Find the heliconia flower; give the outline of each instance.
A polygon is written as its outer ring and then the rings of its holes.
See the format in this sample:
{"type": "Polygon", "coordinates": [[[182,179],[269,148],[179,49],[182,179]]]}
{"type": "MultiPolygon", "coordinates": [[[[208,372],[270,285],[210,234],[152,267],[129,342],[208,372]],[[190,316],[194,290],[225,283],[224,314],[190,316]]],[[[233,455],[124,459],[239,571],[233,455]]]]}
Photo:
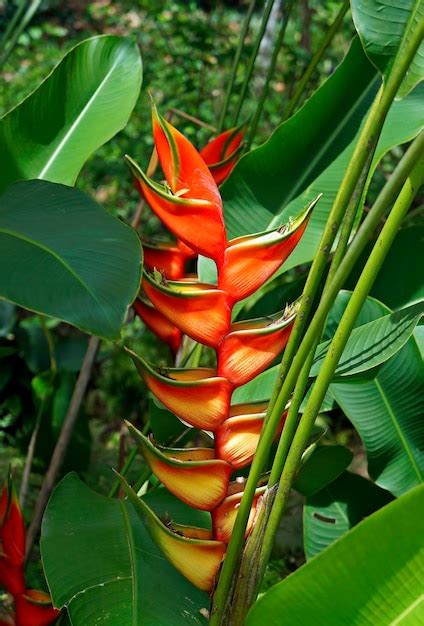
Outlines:
{"type": "Polygon", "coordinates": [[[213,539],[213,534],[212,529],[203,528],[180,524],[172,520],[166,526],[173,532],[187,538],[205,540],[213,539]]]}
{"type": "Polygon", "coordinates": [[[207,144],[200,152],[200,154],[208,166],[214,178],[215,182],[219,185],[227,178],[237,161],[243,148],[242,143],[244,136],[244,124],[240,126],[230,129],[222,133],[207,144]]]}
{"type": "Polygon", "coordinates": [[[136,313],[140,318],[152,332],[168,345],[174,354],[176,353],[180,345],[182,337],[181,330],[172,324],[169,319],[157,310],[152,304],[142,297],[139,297],[134,301],[133,306],[136,313]]]}
{"type": "Polygon", "coordinates": [[[156,269],[165,275],[167,279],[176,280],[185,276],[185,266],[186,256],[177,243],[167,242],[149,242],[142,240],[144,266],[152,270],[156,269]]]}
{"type": "Polygon", "coordinates": [[[180,240],[178,240],[178,247],[186,260],[188,261],[197,257],[197,253],[191,248],[183,242],[180,240]]]}
{"type": "Polygon", "coordinates": [[[269,279],[284,262],[299,242],[305,230],[312,211],[321,196],[317,196],[295,219],[290,221],[285,225],[277,229],[256,234],[242,236],[229,241],[225,254],[224,263],[218,274],[218,288],[228,293],[233,303],[243,299],[255,292],[265,281],[269,279]]]}
{"type": "Polygon", "coordinates": [[[210,455],[207,449],[207,460],[199,458],[199,452],[194,453],[191,458],[182,451],[168,448],[165,455],[163,448],[156,447],[153,443],[138,430],[127,421],[127,426],[141,453],[152,471],[168,490],[181,500],[190,506],[202,510],[211,511],[224,499],[227,493],[230,477],[233,470],[229,464],[219,459],[209,459],[210,455]]]}
{"type": "Polygon", "coordinates": [[[0,608],[0,626],[16,626],[16,623],[12,614],[8,612],[7,613],[0,608]]]}
{"type": "MultiPolygon", "coordinates": [[[[226,461],[232,465],[234,469],[242,468],[250,464],[256,451],[264,419],[266,415],[268,404],[267,402],[257,402],[255,403],[234,405],[230,408],[229,417],[215,432],[214,436],[215,442],[216,456],[226,461]]],[[[281,433],[287,413],[287,406],[281,418],[276,436],[281,433]]]]}
{"type": "Polygon", "coordinates": [[[155,307],[186,335],[199,342],[215,348],[229,331],[231,320],[231,310],[227,303],[227,294],[211,285],[194,281],[166,281],[166,283],[159,282],[152,276],[144,271],[142,287],[144,291],[155,307]]]}
{"type": "Polygon", "coordinates": [[[143,500],[139,498],[123,478],[119,477],[126,495],[145,526],[152,539],[178,571],[197,587],[208,592],[212,590],[219,569],[226,550],[226,545],[219,541],[191,538],[185,537],[178,533],[174,533],[167,525],[163,524],[143,500]]]}
{"type": "MultiPolygon", "coordinates": [[[[226,544],[229,542],[243,493],[243,491],[229,495],[211,514],[213,527],[214,538],[226,544]]],[[[266,486],[256,489],[250,512],[245,534],[246,538],[251,530],[256,516],[258,505],[262,496],[266,490],[266,486]]]]}
{"type": "Polygon", "coordinates": [[[218,359],[217,374],[225,378],[235,386],[243,385],[251,380],[268,367],[284,348],[288,340],[300,302],[296,302],[284,310],[270,316],[251,320],[234,323],[218,349],[218,359]]]}
{"type": "Polygon", "coordinates": [[[21,593],[25,590],[25,585],[23,569],[25,550],[25,530],[24,523],[17,496],[11,477],[9,476],[2,490],[0,501],[0,585],[2,586],[13,595],[21,593]]]}
{"type": "MultiPolygon", "coordinates": [[[[146,175],[130,157],[126,156],[126,158],[138,189],[157,216],[174,235],[197,253],[213,259],[218,266],[222,265],[226,239],[225,230],[222,215],[222,204],[218,205],[207,198],[209,194],[202,189],[202,185],[198,185],[198,195],[180,195],[172,192],[170,188],[155,182],[146,175]]],[[[201,177],[203,181],[203,188],[207,188],[209,182],[201,177]]],[[[211,175],[212,184],[216,186],[211,175]]]]}
{"type": "Polygon", "coordinates": [[[138,370],[151,392],[172,412],[183,421],[196,428],[213,431],[227,418],[232,389],[227,380],[221,377],[217,377],[215,370],[208,368],[188,368],[184,369],[172,368],[154,368],[133,352],[127,350],[133,359],[138,370]]]}
{"type": "Polygon", "coordinates": [[[25,593],[15,597],[15,606],[16,622],[17,626],[48,626],[54,622],[58,617],[61,612],[52,606],[51,599],[49,595],[41,591],[35,590],[26,590],[25,593]]]}

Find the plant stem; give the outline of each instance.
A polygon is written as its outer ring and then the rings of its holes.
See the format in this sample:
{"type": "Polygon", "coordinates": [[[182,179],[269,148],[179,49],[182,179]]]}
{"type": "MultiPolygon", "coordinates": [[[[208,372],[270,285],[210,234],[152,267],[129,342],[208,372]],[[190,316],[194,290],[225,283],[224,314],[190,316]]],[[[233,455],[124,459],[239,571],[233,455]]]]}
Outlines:
{"type": "Polygon", "coordinates": [[[295,0],[288,0],[284,8],[283,18],[277,40],[274,46],[271,62],[269,66],[260,98],[256,108],[254,116],[252,120],[249,133],[246,144],[246,152],[250,149],[254,139],[265,101],[268,95],[270,83],[274,73],[278,58],[283,42],[287,26],[293,6],[295,0]]]}
{"type": "Polygon", "coordinates": [[[46,504],[55,484],[57,476],[60,470],[73,430],[88,385],[92,370],[100,344],[100,340],[96,337],[92,337],[90,340],[65,418],[50,461],[49,467],[43,481],[35,506],[33,517],[27,533],[26,544],[26,560],[31,552],[33,544],[38,533],[46,504]]]}
{"type": "MultiPolygon", "coordinates": [[[[137,447],[133,447],[128,455],[126,460],[120,472],[120,475],[125,477],[129,470],[137,454],[137,447]]],[[[120,484],[119,480],[115,479],[115,481],[108,495],[109,499],[115,497],[119,490],[120,484]]]]}
{"type": "Polygon", "coordinates": [[[297,85],[295,91],[290,99],[282,121],[284,121],[290,117],[294,112],[304,92],[305,88],[331,42],[334,36],[337,32],[350,5],[350,0],[344,0],[335,19],[326,32],[326,33],[318,48],[312,57],[305,71],[297,85]]]}
{"type": "Polygon", "coordinates": [[[223,104],[220,115],[218,126],[218,132],[220,133],[223,131],[225,123],[225,119],[228,109],[237,73],[245,39],[247,34],[253,13],[256,4],[256,0],[250,0],[250,2],[239,37],[236,51],[227,88],[223,104]]]}
{"type": "Polygon", "coordinates": [[[13,32],[8,34],[9,40],[4,42],[4,48],[3,52],[0,56],[0,67],[3,66],[11,54],[20,36],[33,17],[40,5],[42,0],[33,0],[28,7],[22,18],[21,13],[16,21],[20,20],[13,32]]]}
{"type": "Polygon", "coordinates": [[[309,343],[305,342],[306,334],[299,349],[298,348],[311,306],[342,218],[354,192],[370,154],[374,152],[386,116],[406,72],[421,42],[422,36],[422,28],[417,28],[402,46],[401,54],[397,54],[392,70],[384,85],[379,90],[357,142],[356,146],[335,200],[325,227],[318,250],[311,267],[302,297],[302,303],[283,357],[279,377],[274,388],[269,408],[246,484],[212,604],[210,626],[219,626],[224,613],[232,578],[244,543],[244,535],[257,483],[266,461],[282,413],[315,339],[315,335],[310,335],[309,343]]]}
{"type": "Polygon", "coordinates": [[[265,530],[261,561],[265,564],[270,553],[274,537],[280,521],[294,477],[314,423],[341,356],[354,326],[356,320],[391,246],[401,224],[424,179],[424,154],[414,167],[390,213],[364,267],[327,352],[296,432],[286,460],[272,510],[267,523],[265,530]]]}
{"type": "Polygon", "coordinates": [[[248,87],[253,71],[256,59],[260,46],[263,37],[266,29],[271,12],[275,0],[267,0],[258,33],[256,37],[253,50],[250,57],[239,98],[233,123],[233,126],[236,126],[239,118],[242,107],[244,102],[248,87]]]}
{"type": "Polygon", "coordinates": [[[55,353],[55,349],[54,342],[52,334],[47,326],[46,321],[44,315],[39,315],[40,324],[44,335],[46,339],[48,347],[50,363],[50,368],[53,374],[57,372],[57,363],[55,353]]]}

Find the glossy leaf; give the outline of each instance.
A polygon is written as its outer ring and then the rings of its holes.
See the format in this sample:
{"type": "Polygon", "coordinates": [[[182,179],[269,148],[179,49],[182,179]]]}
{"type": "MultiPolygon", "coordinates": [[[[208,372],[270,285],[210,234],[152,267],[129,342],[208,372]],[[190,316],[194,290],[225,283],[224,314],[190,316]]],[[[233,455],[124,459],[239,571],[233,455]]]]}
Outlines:
{"type": "MultiPolygon", "coordinates": [[[[397,353],[405,344],[413,332],[415,327],[424,313],[424,301],[421,301],[363,325],[356,327],[351,334],[340,359],[335,372],[335,376],[349,376],[369,370],[385,362],[397,353]]],[[[330,344],[330,340],[319,345],[315,354],[314,362],[310,372],[312,376],[317,376],[330,344]]]]}
{"type": "Polygon", "coordinates": [[[0,199],[0,296],[25,308],[63,320],[93,334],[113,339],[118,337],[129,305],[134,300],[140,284],[141,256],[140,244],[134,231],[109,214],[84,193],[76,189],[43,181],[29,181],[14,184],[0,199]]]}
{"type": "Polygon", "coordinates": [[[317,492],[307,496],[303,514],[304,540],[304,549],[306,558],[309,559],[323,550],[347,532],[366,517],[393,500],[393,496],[370,481],[358,475],[348,472],[344,472],[335,480],[317,492]]]}
{"type": "MultiPolygon", "coordinates": [[[[208,607],[208,596],[194,587],[169,564],[150,539],[144,526],[129,503],[122,500],[111,500],[92,491],[79,480],[75,474],[70,474],[58,485],[51,498],[43,521],[41,547],[44,568],[55,606],[67,606],[73,626],[85,626],[98,622],[105,626],[156,626],[160,623],[175,626],[185,626],[188,618],[196,626],[207,623],[200,610],[208,607]]],[[[163,489],[146,499],[159,515],[174,515],[180,523],[208,527],[207,514],[194,511],[181,503],[163,489]]]]}
{"type": "MultiPolygon", "coordinates": [[[[403,37],[407,33],[405,41],[411,37],[415,29],[420,28],[420,24],[424,18],[424,3],[420,0],[404,0],[400,3],[395,0],[352,0],[351,4],[353,21],[361,39],[365,51],[370,59],[379,70],[386,76],[390,71],[395,57],[401,46],[403,37]]],[[[422,42],[405,77],[398,93],[399,97],[405,96],[416,84],[424,79],[424,42],[422,42]]]]}
{"type": "Polygon", "coordinates": [[[0,174],[0,191],[4,190],[8,185],[22,179],[43,179],[65,184],[73,185],[84,163],[93,152],[125,126],[139,94],[142,74],[140,55],[136,44],[128,38],[113,36],[99,36],[84,41],[71,50],[37,89],[0,121],[0,151],[2,155],[2,166],[0,174]]]}
{"type": "Polygon", "coordinates": [[[351,530],[348,534],[286,579],[273,587],[262,596],[251,610],[246,621],[246,626],[267,626],[274,624],[329,626],[392,624],[406,623],[419,626],[424,616],[424,605],[422,601],[422,591],[424,586],[423,547],[422,536],[424,532],[424,486],[420,486],[380,510],[351,530]]]}

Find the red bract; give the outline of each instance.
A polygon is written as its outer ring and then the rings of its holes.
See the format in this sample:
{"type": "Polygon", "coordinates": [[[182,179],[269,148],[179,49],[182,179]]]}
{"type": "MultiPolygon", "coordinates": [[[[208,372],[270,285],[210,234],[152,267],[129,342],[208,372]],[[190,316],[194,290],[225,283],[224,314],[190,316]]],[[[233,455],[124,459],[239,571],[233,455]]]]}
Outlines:
{"type": "MultiPolygon", "coordinates": [[[[213,532],[216,539],[227,544],[229,542],[237,514],[238,507],[240,506],[241,499],[243,495],[242,491],[229,495],[212,513],[213,532]]],[[[249,534],[252,528],[255,519],[258,506],[260,499],[266,491],[266,487],[261,487],[256,490],[245,532],[245,537],[249,534]]]]}
{"type": "Polygon", "coordinates": [[[228,177],[239,158],[243,149],[244,125],[227,130],[208,143],[200,152],[200,154],[208,166],[215,181],[219,185],[228,177]]]}
{"type": "Polygon", "coordinates": [[[212,347],[217,347],[230,328],[231,312],[227,302],[227,294],[217,289],[213,286],[195,281],[169,281],[165,283],[156,281],[151,275],[144,272],[143,289],[155,307],[185,334],[199,342],[212,347]]]}
{"type": "Polygon", "coordinates": [[[60,613],[52,607],[50,597],[42,591],[26,589],[24,571],[25,539],[25,529],[22,515],[11,477],[9,477],[2,491],[0,501],[0,586],[4,587],[13,597],[15,605],[15,616],[8,615],[1,618],[4,624],[16,626],[47,626],[53,623],[60,613]]]}
{"type": "Polygon", "coordinates": [[[181,342],[182,334],[180,330],[175,326],[149,302],[142,298],[138,298],[134,301],[133,305],[135,312],[151,331],[157,335],[162,341],[168,345],[174,354],[177,352],[181,342]]]}
{"type": "Polygon", "coordinates": [[[143,251],[143,256],[144,266],[151,270],[156,269],[165,275],[168,279],[177,280],[184,277],[185,269],[186,254],[181,249],[177,243],[161,242],[154,243],[142,241],[143,251]]]}

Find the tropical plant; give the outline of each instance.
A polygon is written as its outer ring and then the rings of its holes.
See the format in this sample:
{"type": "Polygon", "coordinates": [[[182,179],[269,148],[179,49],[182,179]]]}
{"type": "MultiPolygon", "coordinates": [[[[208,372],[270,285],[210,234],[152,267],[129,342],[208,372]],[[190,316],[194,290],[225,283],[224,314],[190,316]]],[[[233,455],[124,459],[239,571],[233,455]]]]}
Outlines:
{"type": "Polygon", "coordinates": [[[423,66],[424,3],[420,0],[406,0],[401,7],[388,0],[351,0],[351,13],[357,34],[338,68],[297,111],[304,89],[348,10],[347,2],[342,4],[274,133],[257,148],[251,149],[276,67],[278,54],[297,3],[287,2],[252,119],[238,126],[255,65],[278,3],[267,0],[252,44],[250,59],[229,126],[243,49],[257,3],[250,1],[214,138],[198,150],[170,119],[152,107],[154,152],[145,172],[130,155],[125,158],[141,199],[130,227],[74,186],[85,160],[127,123],[141,86],[141,57],[133,41],[118,36],[100,36],[84,41],[69,52],[43,83],[0,121],[0,142],[6,165],[0,173],[0,392],[5,392],[0,417],[8,427],[24,419],[30,385],[33,423],[18,502],[9,472],[0,498],[0,583],[5,592],[0,624],[34,626],[54,623],[92,626],[177,626],[189,623],[229,626],[265,624],[418,623],[422,622],[424,467],[422,332],[419,324],[424,311],[419,245],[422,227],[416,224],[419,192],[424,179],[423,66]],[[124,421],[134,447],[123,452],[108,497],[95,491],[72,471],[58,481],[62,466],[78,469],[72,450],[79,449],[78,416],[102,340],[133,365],[149,395],[148,410],[124,421]],[[302,508],[304,564],[275,585],[263,584],[288,505],[295,492],[302,508]],[[42,524],[39,550],[49,592],[30,590],[25,566],[42,524]],[[47,468],[27,533],[23,520],[32,466],[42,458],[47,468]],[[337,437],[338,423],[349,424],[368,466],[357,474],[358,450],[337,437]],[[136,332],[141,320],[165,347],[150,354],[136,332]],[[155,238],[144,232],[145,204],[160,221],[155,238]],[[382,159],[389,153],[398,159],[389,175],[383,174],[382,159]],[[25,373],[18,386],[3,364],[25,373]],[[66,324],[77,328],[78,335],[59,334],[66,324]],[[24,370],[19,360],[22,353],[28,355],[24,370]],[[165,180],[154,174],[159,163],[165,180]]]}

